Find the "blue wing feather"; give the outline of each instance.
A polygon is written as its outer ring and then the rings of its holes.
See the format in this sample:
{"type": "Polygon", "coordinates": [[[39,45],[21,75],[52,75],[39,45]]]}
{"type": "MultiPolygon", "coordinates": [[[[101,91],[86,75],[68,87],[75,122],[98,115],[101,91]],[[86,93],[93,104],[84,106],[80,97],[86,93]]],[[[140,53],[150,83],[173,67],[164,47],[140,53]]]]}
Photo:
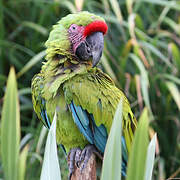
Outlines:
{"type": "Polygon", "coordinates": [[[41,114],[40,112],[43,121],[45,125],[48,129],[50,128],[51,124],[48,117],[45,106],[45,101],[42,97],[41,102],[41,109],[40,107],[41,111],[41,114]]]}
{"type": "Polygon", "coordinates": [[[96,126],[94,118],[92,114],[91,113],[90,117],[93,123],[93,131],[94,139],[94,143],[99,150],[103,153],[104,153],[105,148],[108,136],[107,131],[104,125],[102,123],[100,126],[96,126]]]}
{"type": "Polygon", "coordinates": [[[90,128],[89,127],[89,120],[85,112],[81,112],[83,111],[81,107],[80,106],[78,107],[72,102],[70,105],[71,110],[73,118],[75,123],[78,127],[80,131],[92,145],[93,143],[93,135],[90,128]]]}
{"type": "MultiPolygon", "coordinates": [[[[77,125],[80,131],[86,138],[89,142],[89,143],[94,144],[103,154],[104,152],[107,141],[108,136],[107,131],[104,125],[102,124],[99,126],[97,126],[94,119],[93,114],[90,114],[80,106],[76,106],[72,100],[70,107],[75,124],[77,125]]],[[[122,137],[121,139],[122,143],[122,167],[121,171],[123,176],[126,176],[126,170],[128,157],[127,153],[127,149],[125,140],[123,136],[122,137]]]]}
{"type": "Polygon", "coordinates": [[[128,158],[128,154],[126,144],[125,139],[122,135],[121,139],[122,149],[122,157],[127,164],[128,158]]]}

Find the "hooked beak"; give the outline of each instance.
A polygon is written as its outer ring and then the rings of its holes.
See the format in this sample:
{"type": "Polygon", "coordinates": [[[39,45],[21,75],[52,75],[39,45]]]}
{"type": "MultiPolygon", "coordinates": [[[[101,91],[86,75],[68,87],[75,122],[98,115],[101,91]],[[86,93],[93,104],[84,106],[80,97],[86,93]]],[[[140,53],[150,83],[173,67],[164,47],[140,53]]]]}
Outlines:
{"type": "Polygon", "coordinates": [[[84,61],[86,61],[92,59],[92,66],[95,67],[98,63],[102,55],[102,53],[104,45],[104,40],[103,33],[101,32],[96,32],[86,37],[86,39],[80,43],[80,45],[76,48],[76,52],[75,53],[78,57],[80,59],[84,61]]]}

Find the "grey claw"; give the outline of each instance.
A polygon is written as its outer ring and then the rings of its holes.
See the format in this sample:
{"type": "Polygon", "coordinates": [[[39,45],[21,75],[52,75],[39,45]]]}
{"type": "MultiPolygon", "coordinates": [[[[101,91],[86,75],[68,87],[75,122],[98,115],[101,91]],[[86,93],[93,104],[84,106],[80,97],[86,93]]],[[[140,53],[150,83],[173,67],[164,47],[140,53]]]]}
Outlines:
{"type": "Polygon", "coordinates": [[[81,155],[81,149],[79,147],[76,151],[75,158],[75,162],[77,167],[79,168],[81,161],[80,159],[81,155]]]}
{"type": "Polygon", "coordinates": [[[74,148],[70,150],[67,156],[68,165],[69,169],[69,174],[68,179],[71,180],[72,174],[74,173],[75,165],[75,163],[78,168],[80,164],[81,149],[79,148],[74,148]]]}
{"type": "Polygon", "coordinates": [[[79,148],[75,148],[70,150],[70,152],[69,152],[67,157],[69,169],[69,174],[68,179],[71,180],[72,175],[75,169],[75,164],[79,169],[80,167],[80,172],[82,173],[84,169],[87,165],[88,162],[90,158],[93,153],[97,155],[97,156],[101,158],[102,156],[100,152],[98,151],[94,145],[88,145],[82,150],[79,148]]]}
{"type": "Polygon", "coordinates": [[[67,157],[69,170],[69,175],[68,179],[70,180],[74,171],[75,167],[75,162],[77,164],[78,161],[79,164],[79,161],[80,157],[79,157],[81,153],[81,149],[79,148],[74,148],[69,151],[71,152],[69,152],[67,157]],[[77,162],[76,161],[77,159],[77,162]]]}
{"type": "Polygon", "coordinates": [[[93,153],[98,155],[98,156],[102,154],[96,149],[97,148],[93,145],[87,145],[83,150],[81,154],[81,155],[80,159],[82,163],[80,168],[80,172],[82,173],[84,168],[86,167],[88,162],[90,158],[93,153]]]}
{"type": "Polygon", "coordinates": [[[80,159],[81,162],[85,159],[87,148],[85,147],[82,151],[80,159]]]}

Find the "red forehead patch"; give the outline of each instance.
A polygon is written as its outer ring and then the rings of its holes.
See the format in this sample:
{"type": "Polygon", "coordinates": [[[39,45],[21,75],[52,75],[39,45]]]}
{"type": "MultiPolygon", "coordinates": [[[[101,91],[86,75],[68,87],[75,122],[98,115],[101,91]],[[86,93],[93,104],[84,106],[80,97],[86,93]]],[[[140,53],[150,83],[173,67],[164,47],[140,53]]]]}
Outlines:
{"type": "Polygon", "coordinates": [[[105,35],[107,33],[108,27],[106,23],[102,21],[96,20],[98,21],[95,21],[89,24],[85,27],[84,34],[85,37],[93,33],[94,32],[101,32],[105,35]]]}

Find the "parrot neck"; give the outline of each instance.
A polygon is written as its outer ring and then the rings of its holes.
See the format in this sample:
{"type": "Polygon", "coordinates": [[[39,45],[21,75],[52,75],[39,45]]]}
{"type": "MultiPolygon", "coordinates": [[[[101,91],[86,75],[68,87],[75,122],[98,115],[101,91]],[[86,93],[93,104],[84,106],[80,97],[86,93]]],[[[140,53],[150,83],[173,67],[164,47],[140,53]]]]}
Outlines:
{"type": "Polygon", "coordinates": [[[70,79],[77,75],[89,73],[87,72],[96,72],[97,68],[92,68],[92,63],[90,62],[78,62],[74,60],[73,62],[73,60],[66,57],[63,57],[60,62],[58,59],[48,60],[46,63],[45,61],[43,67],[42,65],[41,73],[44,74],[44,96],[46,96],[46,99],[52,98],[52,97],[56,96],[58,90],[61,86],[64,83],[70,79]]]}
{"type": "Polygon", "coordinates": [[[46,75],[48,70],[49,71],[52,73],[50,75],[51,77],[58,76],[65,74],[69,74],[81,69],[82,69],[86,72],[88,70],[92,69],[92,62],[91,60],[87,61],[79,60],[75,55],[69,54],[60,53],[62,54],[56,54],[52,53],[55,55],[50,56],[52,57],[46,56],[46,58],[47,62],[45,62],[42,68],[42,72],[43,70],[46,75]]]}

